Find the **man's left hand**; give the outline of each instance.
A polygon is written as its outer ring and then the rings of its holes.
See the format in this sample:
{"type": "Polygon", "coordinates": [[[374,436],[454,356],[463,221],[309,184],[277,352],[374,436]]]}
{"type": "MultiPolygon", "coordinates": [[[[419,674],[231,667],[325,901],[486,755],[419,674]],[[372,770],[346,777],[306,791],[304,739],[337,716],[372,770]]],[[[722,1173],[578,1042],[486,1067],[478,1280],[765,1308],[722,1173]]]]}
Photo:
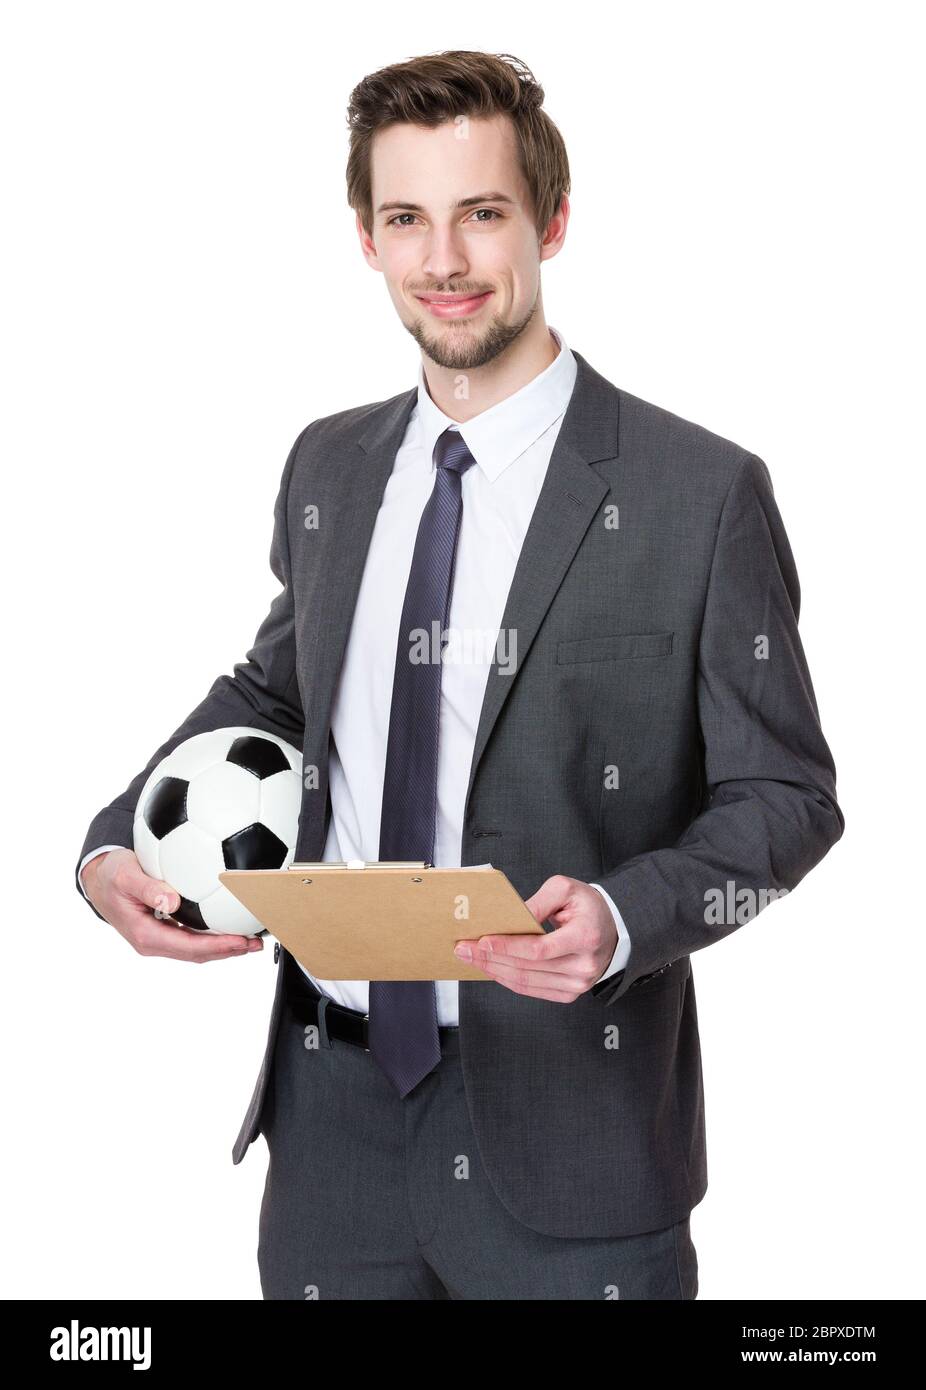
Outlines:
{"type": "Polygon", "coordinates": [[[549,878],[525,904],[538,922],[551,921],[556,929],[541,935],[489,935],[457,942],[454,953],[518,994],[570,1004],[599,980],[614,954],[618,938],[614,918],[603,896],[587,883],[560,875],[549,878]]]}

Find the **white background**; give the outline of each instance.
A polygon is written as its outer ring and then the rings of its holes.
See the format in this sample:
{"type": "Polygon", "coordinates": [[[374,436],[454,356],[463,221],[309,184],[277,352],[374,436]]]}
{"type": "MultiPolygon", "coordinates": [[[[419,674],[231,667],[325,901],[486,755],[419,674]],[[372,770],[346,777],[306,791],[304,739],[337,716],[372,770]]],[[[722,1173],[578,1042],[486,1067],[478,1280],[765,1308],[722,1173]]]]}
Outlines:
{"type": "Polygon", "coordinates": [[[922,124],[917,8],[900,4],[497,4],[318,7],[307,4],[93,3],[8,6],[2,24],[4,576],[6,938],[0,1009],[3,1067],[3,1286],[6,1297],[258,1298],[257,1223],[267,1158],[262,1137],[237,1168],[230,1156],[262,1056],[274,974],[271,952],[201,968],[139,957],[77,897],[72,873],[88,825],[248,646],[278,587],[267,565],[274,499],[289,446],[309,420],[414,386],[418,351],[360,254],[344,189],[347,97],[366,72],[417,53],[461,46],[516,53],[534,69],[571,154],[573,214],[564,251],[543,270],[546,317],[610,381],[759,453],[769,467],[803,584],[801,628],[848,826],[844,838],[791,896],[693,960],[704,1061],[710,1189],[692,1216],[702,1299],[922,1298],[922,686],[923,425],[922,124]]]}

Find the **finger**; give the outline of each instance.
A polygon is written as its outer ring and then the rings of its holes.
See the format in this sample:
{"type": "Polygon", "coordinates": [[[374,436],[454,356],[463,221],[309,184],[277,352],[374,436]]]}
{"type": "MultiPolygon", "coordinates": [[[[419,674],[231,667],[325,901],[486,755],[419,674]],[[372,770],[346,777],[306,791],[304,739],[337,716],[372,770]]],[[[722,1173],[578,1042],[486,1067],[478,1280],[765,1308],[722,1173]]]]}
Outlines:
{"type": "Polygon", "coordinates": [[[577,922],[558,927],[542,936],[529,934],[491,935],[456,943],[469,946],[474,959],[485,954],[491,959],[517,962],[527,960],[537,962],[558,959],[565,955],[571,955],[588,947],[586,926],[577,922]]]}
{"type": "Polygon", "coordinates": [[[533,896],[524,903],[538,922],[542,923],[568,904],[573,896],[577,881],[562,875],[555,875],[545,881],[533,896]]]}
{"type": "Polygon", "coordinates": [[[552,956],[546,959],[536,957],[504,955],[482,949],[478,941],[473,944],[471,963],[482,969],[495,966],[504,966],[509,969],[532,969],[542,973],[558,975],[575,964],[577,958],[575,952],[562,956],[552,956]]]}
{"type": "Polygon", "coordinates": [[[535,962],[521,958],[505,958],[477,955],[471,964],[488,973],[504,972],[506,977],[521,971],[529,971],[540,977],[546,977],[547,982],[559,989],[564,975],[576,980],[581,978],[583,971],[588,965],[588,956],[571,953],[561,957],[551,958],[549,962],[535,962]]]}
{"type": "Polygon", "coordinates": [[[488,977],[517,994],[548,1000],[552,1002],[571,1003],[586,987],[580,982],[559,976],[555,985],[551,983],[553,976],[548,972],[522,971],[497,976],[492,970],[486,972],[488,977]]]}
{"type": "Polygon", "coordinates": [[[247,955],[264,949],[262,941],[255,937],[243,937],[231,934],[216,934],[191,931],[180,929],[189,949],[177,958],[199,963],[247,955]]]}
{"type": "Polygon", "coordinates": [[[217,934],[201,932],[181,926],[175,926],[162,922],[146,913],[133,934],[133,943],[142,954],[162,956],[190,962],[199,963],[249,954],[252,942],[257,939],[230,934],[217,934]]]}
{"type": "Polygon", "coordinates": [[[564,964],[557,969],[537,969],[522,962],[510,964],[493,960],[485,963],[476,962],[478,968],[490,977],[511,987],[544,989],[557,991],[570,990],[575,994],[588,988],[588,981],[583,975],[580,958],[570,957],[568,965],[564,964]]]}
{"type": "Polygon", "coordinates": [[[114,878],[114,885],[120,892],[152,909],[159,905],[158,899],[163,898],[162,908],[169,912],[174,912],[180,907],[180,894],[165,881],[146,875],[135,856],[120,863],[114,878]]]}

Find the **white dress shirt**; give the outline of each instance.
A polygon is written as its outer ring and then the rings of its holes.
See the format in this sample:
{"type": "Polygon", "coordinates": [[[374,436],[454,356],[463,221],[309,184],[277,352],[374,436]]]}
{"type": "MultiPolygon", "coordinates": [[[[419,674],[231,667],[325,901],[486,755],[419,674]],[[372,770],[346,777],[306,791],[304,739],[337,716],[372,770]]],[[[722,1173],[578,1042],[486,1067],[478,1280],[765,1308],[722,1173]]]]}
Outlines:
{"type": "MultiPolygon", "coordinates": [[[[322,861],[377,860],[388,732],[399,627],[418,526],[434,484],[433,454],[437,438],[448,428],[458,429],[476,462],[461,476],[463,505],[448,626],[451,640],[442,662],[437,781],[437,816],[433,863],[438,867],[460,867],[466,792],[481,709],[510,586],[576,376],[577,365],[560,332],[550,329],[560,351],[552,363],[513,395],[459,425],[443,413],[428,394],[423,365],[419,366],[417,397],[376,518],[332,708],[329,777],[332,813],[322,861]]],[[[367,980],[319,980],[305,971],[318,989],[345,1006],[367,1014],[369,991],[367,980]]],[[[597,883],[613,915],[619,940],[602,980],[626,965],[631,941],[615,904],[597,883]]],[[[458,982],[436,980],[439,1025],[458,1024],[458,982]]],[[[84,857],[80,871],[92,857],[113,846],[103,846],[84,857]]]]}

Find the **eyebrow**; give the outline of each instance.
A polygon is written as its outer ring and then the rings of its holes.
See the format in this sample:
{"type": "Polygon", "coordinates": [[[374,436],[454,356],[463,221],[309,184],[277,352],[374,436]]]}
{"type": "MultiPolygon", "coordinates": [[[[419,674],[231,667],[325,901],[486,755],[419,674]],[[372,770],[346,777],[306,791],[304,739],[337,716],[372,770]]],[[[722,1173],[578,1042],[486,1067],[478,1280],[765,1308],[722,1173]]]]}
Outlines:
{"type": "MultiPolygon", "coordinates": [[[[514,199],[498,191],[490,191],[471,196],[458,201],[451,207],[460,209],[491,202],[496,202],[514,205],[514,199]]],[[[377,209],[377,214],[388,211],[398,211],[421,212],[426,211],[422,206],[411,202],[395,201],[381,203],[377,209]]]]}

